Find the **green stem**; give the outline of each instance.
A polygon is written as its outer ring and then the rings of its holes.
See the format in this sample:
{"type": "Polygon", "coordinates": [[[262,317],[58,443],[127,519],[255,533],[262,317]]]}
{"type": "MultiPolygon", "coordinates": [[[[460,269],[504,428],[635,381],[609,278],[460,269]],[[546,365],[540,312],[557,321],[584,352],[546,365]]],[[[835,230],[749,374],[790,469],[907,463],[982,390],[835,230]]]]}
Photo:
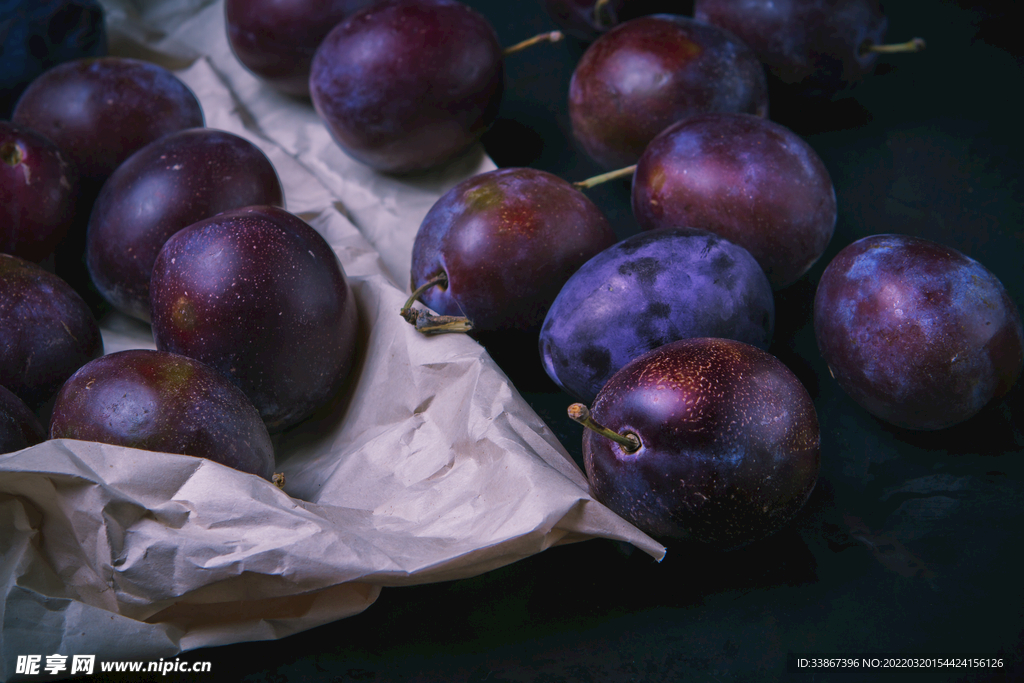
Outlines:
{"type": "Polygon", "coordinates": [[[918,37],[904,43],[892,44],[885,44],[881,45],[866,43],[861,47],[861,53],[866,54],[870,52],[891,54],[892,53],[899,53],[918,52],[924,50],[926,46],[924,39],[918,37]]]}
{"type": "Polygon", "coordinates": [[[585,180],[573,183],[573,186],[582,190],[588,189],[612,180],[632,175],[636,168],[636,164],[630,166],[611,171],[585,180]]]}
{"type": "Polygon", "coordinates": [[[541,42],[549,42],[554,43],[562,40],[565,36],[558,30],[538,35],[511,46],[503,50],[503,55],[508,56],[541,42]]]}
{"type": "Polygon", "coordinates": [[[568,416],[585,427],[620,444],[628,453],[634,453],[640,448],[641,443],[638,437],[630,432],[620,434],[601,425],[594,421],[588,408],[583,403],[574,403],[568,407],[568,416]]]}
{"type": "Polygon", "coordinates": [[[446,333],[465,333],[472,330],[472,323],[466,317],[458,316],[440,316],[421,309],[413,309],[413,305],[417,302],[424,292],[435,286],[447,287],[448,281],[446,273],[441,272],[414,290],[401,310],[400,315],[420,332],[426,335],[446,333]]]}

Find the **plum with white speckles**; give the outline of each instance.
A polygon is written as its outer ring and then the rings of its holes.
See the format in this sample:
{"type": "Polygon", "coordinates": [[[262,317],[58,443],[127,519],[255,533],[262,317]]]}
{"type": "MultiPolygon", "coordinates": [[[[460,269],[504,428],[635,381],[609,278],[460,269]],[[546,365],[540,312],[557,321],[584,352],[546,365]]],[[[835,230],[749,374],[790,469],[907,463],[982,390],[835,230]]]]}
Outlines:
{"type": "Polygon", "coordinates": [[[727,550],[764,538],[782,527],[803,507],[816,483],[820,465],[820,438],[818,420],[811,398],[794,374],[771,354],[740,341],[696,337],[667,344],[628,363],[605,384],[592,406],[592,419],[607,430],[638,439],[638,447],[632,449],[588,428],[583,437],[584,461],[593,497],[650,535],[660,539],[691,539],[727,550]]]}
{"type": "Polygon", "coordinates": [[[258,412],[245,395],[221,374],[203,363],[180,355],[160,351],[137,349],[108,354],[83,366],[68,380],[58,393],[50,423],[50,439],[66,438],[104,443],[136,449],[204,457],[230,467],[268,479],[273,476],[274,452],[269,433],[258,412]]]}
{"type": "Polygon", "coordinates": [[[865,237],[844,248],[827,266],[817,287],[814,304],[814,326],[819,349],[834,378],[847,394],[876,417],[901,427],[920,430],[939,430],[967,420],[994,399],[1004,395],[1020,376],[1024,362],[1024,332],[1019,311],[998,278],[975,260],[945,245],[912,236],[892,234],[865,237]]]}
{"type": "Polygon", "coordinates": [[[633,180],[632,211],[643,230],[683,225],[710,230],[747,249],[762,266],[775,290],[793,283],[819,259],[831,239],[837,218],[836,198],[831,178],[821,159],[805,141],[784,126],[749,114],[711,113],[685,119],[669,127],[650,143],[637,165],[633,180]]]}
{"type": "Polygon", "coordinates": [[[715,337],[735,339],[767,350],[773,333],[775,313],[772,289],[762,269],[746,250],[713,233],[690,228],[667,228],[639,233],[608,248],[583,265],[562,288],[547,315],[540,334],[540,354],[546,371],[553,381],[581,401],[590,403],[607,380],[628,361],[667,343],[689,337],[715,337]]]}
{"type": "Polygon", "coordinates": [[[252,205],[283,205],[283,190],[274,166],[259,148],[247,140],[229,132],[206,128],[196,128],[170,134],[152,142],[136,152],[119,166],[103,186],[90,217],[86,243],[87,264],[91,278],[104,298],[120,311],[148,322],[150,314],[149,283],[153,264],[164,242],[180,229],[221,212],[252,205]]]}
{"type": "Polygon", "coordinates": [[[425,217],[414,241],[412,260],[412,288],[417,288],[443,273],[448,284],[432,286],[422,294],[422,302],[442,315],[467,316],[477,332],[507,329],[528,330],[538,328],[561,287],[580,266],[616,241],[613,230],[597,206],[570,183],[550,173],[526,168],[509,168],[476,175],[453,187],[435,203],[425,217]]]}
{"type": "Polygon", "coordinates": [[[166,241],[154,264],[151,282],[151,318],[156,348],[196,358],[219,370],[243,390],[259,411],[271,432],[280,431],[305,419],[339,392],[354,365],[358,331],[358,316],[353,293],[340,261],[325,239],[302,219],[276,206],[254,206],[228,211],[185,228],[166,241]]]}

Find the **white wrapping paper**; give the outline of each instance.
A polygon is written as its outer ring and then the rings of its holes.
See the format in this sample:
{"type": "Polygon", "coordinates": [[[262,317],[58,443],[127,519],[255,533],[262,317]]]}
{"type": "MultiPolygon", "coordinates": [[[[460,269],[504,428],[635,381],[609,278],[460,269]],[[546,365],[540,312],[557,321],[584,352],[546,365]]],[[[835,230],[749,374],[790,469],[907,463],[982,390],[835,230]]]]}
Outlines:
{"type": "MultiPolygon", "coordinates": [[[[315,417],[275,438],[277,468],[287,479],[283,490],[264,480],[201,459],[67,440],[50,441],[0,458],[0,680],[11,678],[18,654],[95,654],[100,659],[169,657],[194,648],[281,637],[361,612],[372,604],[383,587],[470,577],[560,544],[598,537],[627,541],[660,560],[664,548],[590,498],[584,475],[479,344],[461,334],[424,338],[397,314],[407,297],[411,243],[424,214],[447,187],[494,166],[478,148],[438,172],[401,179],[380,175],[349,159],[333,144],[310,104],[273,93],[239,65],[226,43],[222,3],[208,0],[107,1],[113,53],[147,58],[171,67],[201,100],[208,126],[234,132],[257,144],[275,165],[284,185],[287,208],[310,222],[336,250],[353,287],[361,319],[359,360],[347,389],[315,417]]],[[[105,351],[154,347],[149,326],[113,314],[102,322],[105,351]]]]}

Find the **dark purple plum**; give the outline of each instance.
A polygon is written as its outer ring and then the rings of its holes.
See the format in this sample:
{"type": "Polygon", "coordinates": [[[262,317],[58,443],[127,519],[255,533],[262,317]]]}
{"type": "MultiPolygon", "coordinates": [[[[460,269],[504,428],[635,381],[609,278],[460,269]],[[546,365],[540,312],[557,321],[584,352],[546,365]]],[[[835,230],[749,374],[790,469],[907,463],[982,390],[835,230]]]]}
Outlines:
{"type": "Polygon", "coordinates": [[[668,228],[637,234],[610,247],[588,261],[565,283],[547,314],[539,338],[541,358],[550,379],[581,401],[591,403],[608,379],[630,360],[674,340],[696,337],[732,338],[767,350],[772,337],[775,315],[773,293],[765,274],[749,252],[710,232],[687,228],[668,228]]]}
{"type": "Polygon", "coordinates": [[[53,67],[34,80],[23,93],[14,110],[12,121],[35,130],[51,140],[70,158],[84,181],[99,185],[130,155],[153,140],[179,130],[203,126],[204,120],[200,104],[189,88],[172,73],[159,65],[135,59],[111,56],[73,60],[53,67]]]}
{"type": "Polygon", "coordinates": [[[36,416],[21,399],[4,387],[0,385],[0,454],[15,452],[42,442],[46,440],[47,432],[36,416]]]}
{"type": "Polygon", "coordinates": [[[846,393],[874,416],[906,429],[939,430],[969,419],[994,399],[1003,396],[1020,376],[1024,362],[1024,332],[1019,311],[997,277],[976,261],[950,247],[917,237],[890,234],[865,237],[845,247],[827,266],[818,285],[814,302],[814,327],[819,348],[834,378],[846,393]]]}
{"type": "Polygon", "coordinates": [[[189,356],[211,365],[234,382],[250,398],[273,433],[303,421],[339,391],[354,364],[358,329],[356,302],[338,257],[320,234],[295,215],[275,206],[253,206],[221,213],[180,230],[165,243],[154,264],[151,281],[151,317],[155,343],[159,349],[189,356]]]}
{"type": "Polygon", "coordinates": [[[348,155],[378,171],[399,174],[429,169],[461,154],[476,142],[496,119],[504,88],[503,49],[493,28],[482,15],[455,0],[382,0],[358,11],[334,28],[322,42],[311,65],[310,92],[314,106],[335,141],[348,155]]]}
{"type": "Polygon", "coordinates": [[[858,81],[873,70],[879,55],[869,48],[883,43],[888,23],[877,0],[696,0],[694,4],[695,19],[726,28],[748,44],[772,73],[786,84],[798,84],[825,92],[835,91],[858,81]]]}
{"type": "Polygon", "coordinates": [[[228,132],[206,128],[196,128],[170,134],[146,145],[121,164],[104,185],[92,211],[87,236],[87,263],[92,280],[105,298],[120,311],[148,322],[150,318],[149,283],[153,264],[165,241],[180,229],[224,211],[255,205],[283,206],[283,189],[273,165],[260,149],[247,140],[228,132]]]}
{"type": "Polygon", "coordinates": [[[78,370],[58,392],[50,423],[49,438],[90,441],[137,449],[202,457],[269,480],[273,476],[274,452],[270,436],[257,410],[243,393],[220,373],[196,360],[175,354],[151,350],[140,349],[116,352],[95,359],[78,370]]]}
{"type": "Polygon", "coordinates": [[[615,242],[615,235],[599,208],[572,184],[547,172],[526,168],[508,168],[475,175],[446,192],[427,213],[414,240],[412,260],[412,286],[414,290],[442,274],[447,282],[426,289],[420,300],[442,316],[467,316],[475,331],[532,330],[539,327],[563,283],[585,262],[615,242]]]}
{"type": "Polygon", "coordinates": [[[6,0],[0,9],[0,118],[8,118],[18,98],[31,81],[48,69],[58,64],[78,58],[106,56],[108,47],[104,9],[98,0],[6,0]]]}
{"type": "Polygon", "coordinates": [[[573,137],[590,157],[608,169],[634,164],[654,137],[676,121],[701,113],[724,111],[766,116],[768,111],[768,91],[764,68],[750,49],[728,31],[681,16],[661,14],[636,18],[615,27],[593,43],[578,62],[570,82],[568,105],[573,137]]]}
{"type": "Polygon", "coordinates": [[[288,95],[303,97],[309,96],[309,78],[312,59],[317,48],[330,30],[357,10],[369,4],[374,0],[225,0],[225,23],[229,45],[241,64],[272,87],[288,95]]]}
{"type": "Polygon", "coordinates": [[[56,393],[66,379],[84,364],[102,353],[103,345],[98,323],[81,297],[63,280],[35,264],[7,254],[0,254],[0,383],[22,399],[32,410],[36,410],[56,393]]]}
{"type": "MultiPolygon", "coordinates": [[[[782,527],[803,507],[816,483],[820,465],[820,439],[818,419],[810,396],[793,373],[771,354],[733,339],[695,338],[672,342],[631,361],[609,380],[592,405],[592,420],[625,443],[587,428],[583,438],[584,463],[594,497],[646,533],[658,539],[691,539],[727,550],[762,539],[782,527]]],[[[577,420],[588,411],[583,404],[575,404],[569,412],[577,420]]]]}
{"type": "Polygon", "coordinates": [[[762,118],[745,114],[713,113],[692,117],[672,125],[653,140],[639,161],[633,178],[632,205],[634,216],[643,230],[684,225],[712,231],[747,249],[761,265],[775,290],[796,282],[821,256],[832,237],[837,217],[836,197],[828,170],[812,148],[789,129],[762,118]]]}
{"type": "Polygon", "coordinates": [[[40,262],[51,255],[70,229],[74,219],[78,190],[78,180],[75,170],[51,141],[32,130],[7,121],[0,121],[0,252],[12,254],[33,262],[40,262]]]}

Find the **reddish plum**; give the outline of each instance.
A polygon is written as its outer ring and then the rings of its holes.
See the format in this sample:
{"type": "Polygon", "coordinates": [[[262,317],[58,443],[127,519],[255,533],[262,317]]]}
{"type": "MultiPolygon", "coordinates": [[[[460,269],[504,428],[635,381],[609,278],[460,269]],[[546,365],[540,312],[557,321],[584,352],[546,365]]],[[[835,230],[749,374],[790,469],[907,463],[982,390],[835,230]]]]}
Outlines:
{"type": "Polygon", "coordinates": [[[46,439],[47,434],[45,429],[36,416],[21,399],[4,387],[0,385],[0,454],[14,452],[40,443],[46,439]]]}
{"type": "MultiPolygon", "coordinates": [[[[817,417],[811,398],[794,374],[771,354],[738,341],[709,338],[696,338],[672,342],[631,361],[610,379],[593,402],[591,424],[610,431],[606,435],[588,428],[583,437],[584,461],[593,497],[650,535],[663,539],[694,539],[726,550],[767,537],[791,519],[804,505],[816,483],[820,465],[820,437],[817,417]]],[[[586,423],[586,407],[575,403],[569,414],[586,423]]]]}
{"type": "Polygon", "coordinates": [[[381,172],[406,173],[431,168],[462,153],[480,138],[496,118],[504,87],[503,51],[493,27],[482,15],[455,0],[384,0],[360,10],[334,28],[322,42],[314,58],[310,78],[310,92],[314,106],[338,145],[350,156],[381,172]]]}
{"type": "Polygon", "coordinates": [[[563,283],[589,259],[615,242],[615,235],[603,214],[583,193],[564,180],[546,172],[525,168],[508,168],[475,175],[451,189],[436,202],[424,218],[414,242],[412,261],[412,288],[417,289],[442,274],[446,282],[427,288],[422,295],[422,302],[442,315],[468,317],[476,331],[529,330],[539,326],[563,283]]]}
{"type": "Polygon", "coordinates": [[[268,479],[273,476],[274,454],[270,436],[256,409],[241,391],[217,371],[193,359],[165,352],[139,349],[113,353],[94,360],[79,369],[65,384],[58,393],[50,423],[50,437],[91,441],[138,449],[203,457],[227,466],[268,479]]]}
{"type": "Polygon", "coordinates": [[[1004,395],[1020,375],[1024,361],[1024,332],[1019,312],[999,280],[980,263],[951,248],[925,239],[902,235],[876,235],[860,239],[844,248],[827,266],[818,285],[814,303],[814,327],[820,351],[837,383],[859,404],[878,418],[908,429],[933,430],[948,427],[968,419],[994,399],[1004,395]]]}
{"type": "Polygon", "coordinates": [[[837,217],[836,199],[830,175],[818,155],[803,139],[779,124],[747,114],[714,113],[692,117],[674,124],[652,141],[638,163],[633,182],[632,205],[634,215],[643,230],[685,225],[712,231],[747,249],[762,266],[774,288],[779,289],[795,282],[819,259],[831,239],[837,217]]]}
{"type": "Polygon", "coordinates": [[[196,128],[170,134],[148,144],[123,162],[104,185],[92,211],[86,243],[87,262],[93,282],[106,299],[116,308],[127,314],[148,322],[150,317],[149,284],[153,264],[164,242],[180,229],[224,211],[254,205],[283,205],[283,189],[274,167],[260,149],[247,140],[228,132],[205,128],[196,128]]]}
{"type": "Polygon", "coordinates": [[[225,212],[188,226],[171,237],[161,249],[153,266],[150,289],[152,329],[157,348],[199,359],[225,374],[250,398],[273,433],[298,423],[335,396],[350,372],[355,358],[358,320],[355,299],[337,256],[323,237],[300,218],[276,206],[254,206],[225,212]]]}
{"type": "Polygon", "coordinates": [[[768,109],[767,81],[763,67],[751,50],[733,35],[720,28],[677,15],[654,15],[634,19],[615,27],[592,44],[576,66],[570,84],[568,108],[574,137],[589,156],[608,169],[634,164],[653,138],[676,121],[701,113],[723,111],[766,116],[768,109]]]}

